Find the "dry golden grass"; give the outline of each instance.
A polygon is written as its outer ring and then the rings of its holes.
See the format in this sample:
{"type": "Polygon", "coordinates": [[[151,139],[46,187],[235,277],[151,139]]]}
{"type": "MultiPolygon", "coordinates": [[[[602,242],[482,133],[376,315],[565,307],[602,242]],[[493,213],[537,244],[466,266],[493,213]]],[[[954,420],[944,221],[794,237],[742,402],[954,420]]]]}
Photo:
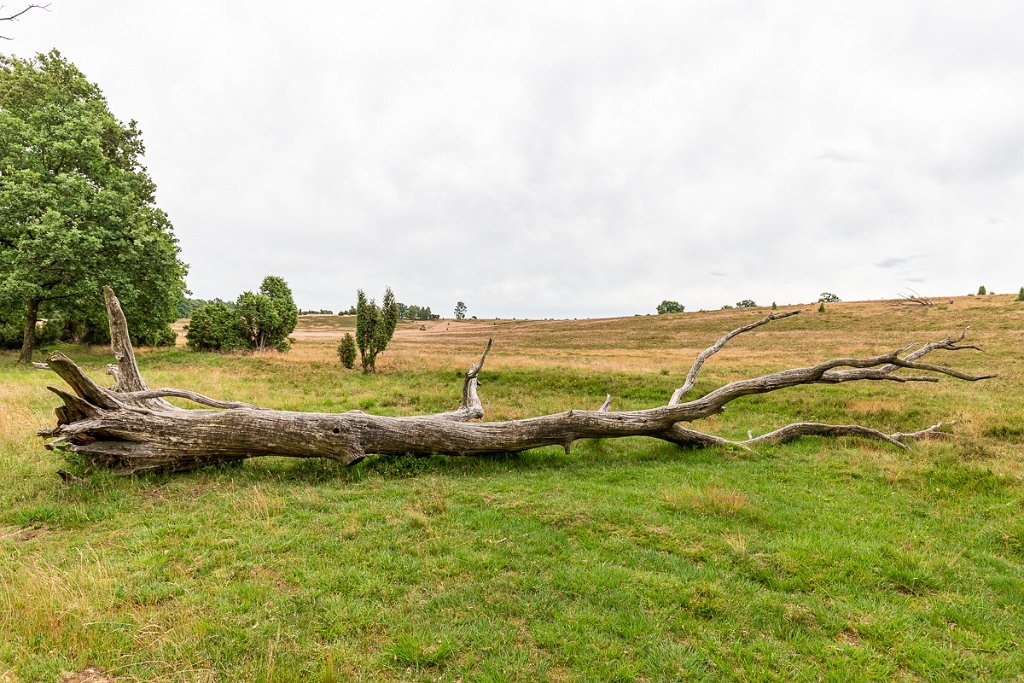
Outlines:
{"type": "MultiPolygon", "coordinates": [[[[377,361],[381,370],[428,366],[445,367],[469,365],[489,338],[495,338],[495,351],[490,362],[526,367],[582,366],[608,370],[657,371],[666,368],[677,372],[720,335],[771,311],[763,308],[604,319],[538,321],[517,320],[401,321],[387,352],[377,361]]],[[[716,359],[717,363],[739,367],[804,363],[834,354],[869,354],[903,345],[908,340],[929,339],[958,331],[965,322],[975,324],[971,339],[980,344],[995,342],[1000,345],[1024,340],[1024,307],[1013,306],[1011,296],[955,297],[931,308],[898,307],[886,302],[858,302],[830,304],[825,314],[818,314],[814,306],[780,307],[780,311],[800,309],[803,313],[734,340],[716,359]]],[[[302,316],[294,337],[298,342],[290,353],[280,355],[281,362],[334,361],[339,338],[354,325],[350,317],[302,316]]]]}

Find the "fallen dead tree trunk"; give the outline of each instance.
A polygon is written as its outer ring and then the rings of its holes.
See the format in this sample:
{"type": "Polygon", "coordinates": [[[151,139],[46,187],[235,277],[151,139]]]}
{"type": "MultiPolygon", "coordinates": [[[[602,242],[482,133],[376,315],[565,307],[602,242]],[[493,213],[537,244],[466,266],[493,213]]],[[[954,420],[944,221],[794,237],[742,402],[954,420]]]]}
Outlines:
{"type": "Polygon", "coordinates": [[[906,441],[942,434],[939,423],[919,432],[889,435],[860,425],[836,425],[802,422],[744,441],[732,441],[682,426],[722,411],[728,403],[741,397],[807,384],[859,381],[937,381],[938,374],[973,382],[993,375],[972,376],[949,367],[921,362],[922,357],[936,350],[954,351],[977,348],[961,344],[967,333],[926,344],[912,344],[897,350],[867,358],[839,358],[729,383],[698,398],[684,402],[704,362],[737,335],[773,321],[795,315],[798,311],[773,314],[729,333],[698,356],[685,381],[664,406],[642,410],[612,411],[610,395],[598,410],[579,410],[504,422],[475,422],[485,413],[478,392],[478,377],[492,344],[488,343],[479,362],[466,373],[460,409],[446,413],[409,417],[386,417],[354,411],[339,414],[281,411],[214,399],[182,389],[149,389],[140,375],[119,301],[108,287],[104,290],[116,365],[109,368],[116,381],[112,389],[98,386],[68,357],[59,353],[50,356],[48,367],[68,383],[73,393],[50,387],[63,401],[55,428],[38,432],[50,440],[45,447],[83,455],[92,463],[127,473],[154,470],[185,471],[213,464],[267,455],[331,459],[349,466],[370,454],[431,454],[474,455],[521,451],[544,446],[561,445],[568,452],[572,443],[578,439],[646,436],[692,447],[727,446],[743,448],[810,435],[868,437],[906,448],[906,441]],[[165,401],[166,396],[188,399],[209,408],[186,410],[165,401]],[[916,370],[914,375],[895,374],[900,369],[916,370]]]}

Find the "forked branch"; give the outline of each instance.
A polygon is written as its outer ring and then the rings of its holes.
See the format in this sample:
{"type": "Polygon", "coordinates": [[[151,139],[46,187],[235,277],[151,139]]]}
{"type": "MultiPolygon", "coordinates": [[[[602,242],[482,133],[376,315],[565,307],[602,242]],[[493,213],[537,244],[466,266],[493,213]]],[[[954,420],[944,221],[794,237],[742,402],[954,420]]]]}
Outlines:
{"type": "Polygon", "coordinates": [[[725,335],[714,344],[700,353],[694,362],[687,375],[684,384],[673,393],[668,403],[669,406],[677,405],[680,401],[693,387],[704,363],[713,355],[722,349],[730,340],[738,335],[774,321],[799,314],[799,310],[781,313],[771,314],[753,323],[738,328],[725,335]]]}

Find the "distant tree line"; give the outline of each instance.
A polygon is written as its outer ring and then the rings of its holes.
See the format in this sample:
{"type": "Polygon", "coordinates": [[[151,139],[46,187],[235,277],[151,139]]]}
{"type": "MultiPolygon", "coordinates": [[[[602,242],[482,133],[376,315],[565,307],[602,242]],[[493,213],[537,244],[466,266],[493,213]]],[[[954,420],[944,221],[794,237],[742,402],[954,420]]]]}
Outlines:
{"type": "Polygon", "coordinates": [[[441,318],[439,314],[433,314],[429,306],[423,307],[414,304],[410,305],[406,305],[400,302],[396,302],[399,319],[418,320],[433,320],[441,318]]]}
{"type": "MultiPolygon", "coordinates": [[[[429,306],[423,307],[413,304],[409,305],[399,302],[395,302],[395,306],[397,307],[398,319],[413,320],[435,320],[441,317],[437,314],[433,314],[429,306]]],[[[356,304],[347,309],[339,310],[338,315],[358,315],[358,308],[356,304]]]]}

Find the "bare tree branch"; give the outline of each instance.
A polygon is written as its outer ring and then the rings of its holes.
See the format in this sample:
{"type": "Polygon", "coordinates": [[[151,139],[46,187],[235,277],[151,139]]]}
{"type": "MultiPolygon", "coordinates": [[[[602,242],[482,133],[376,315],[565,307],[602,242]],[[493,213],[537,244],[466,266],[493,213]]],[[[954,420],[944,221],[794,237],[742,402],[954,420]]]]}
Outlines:
{"type": "MultiPolygon", "coordinates": [[[[44,5],[34,4],[29,4],[21,10],[9,15],[0,15],[0,22],[16,22],[21,17],[32,10],[36,9],[45,10],[49,9],[49,4],[44,5]]],[[[11,40],[11,37],[0,35],[0,40],[11,40]]],[[[0,12],[3,12],[3,6],[0,6],[0,12]]]]}
{"type": "Polygon", "coordinates": [[[910,289],[905,293],[902,292],[897,294],[900,298],[892,301],[893,304],[899,306],[917,306],[930,307],[934,305],[931,300],[918,294],[915,290],[910,289]]]}
{"type": "Polygon", "coordinates": [[[773,321],[799,314],[799,310],[780,313],[771,314],[762,319],[755,322],[738,328],[725,335],[712,345],[699,354],[690,369],[683,385],[673,393],[668,403],[669,406],[677,405],[685,394],[691,390],[695,383],[703,364],[713,355],[723,348],[729,340],[743,333],[749,331],[773,321]]]}

